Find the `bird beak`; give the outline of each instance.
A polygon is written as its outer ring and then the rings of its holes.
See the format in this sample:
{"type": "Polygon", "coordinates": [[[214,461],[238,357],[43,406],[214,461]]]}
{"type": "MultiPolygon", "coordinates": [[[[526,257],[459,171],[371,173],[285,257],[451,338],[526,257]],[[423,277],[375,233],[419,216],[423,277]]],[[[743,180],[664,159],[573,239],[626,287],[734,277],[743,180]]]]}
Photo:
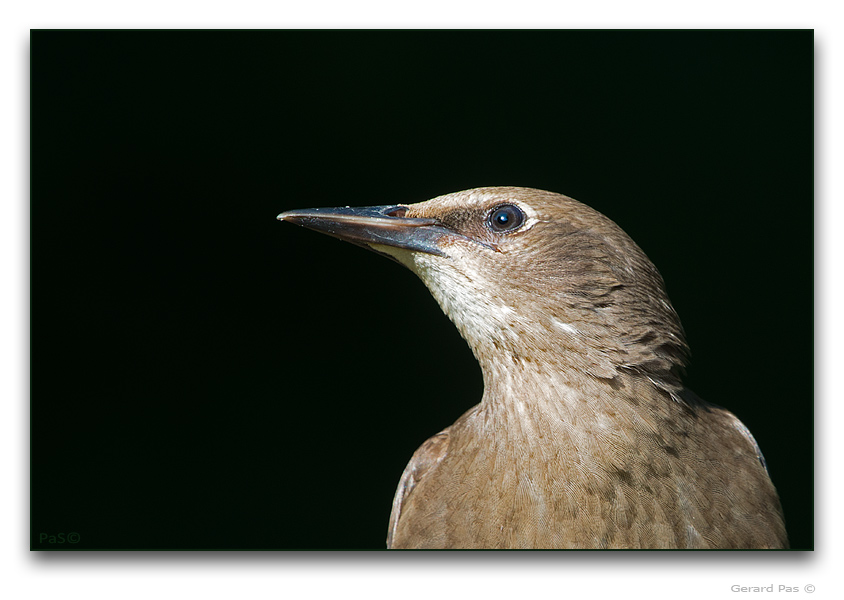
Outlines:
{"type": "Polygon", "coordinates": [[[442,256],[447,256],[439,246],[437,241],[454,233],[441,225],[437,220],[428,218],[406,218],[407,206],[374,206],[354,208],[321,208],[286,211],[278,215],[278,220],[290,222],[367,248],[394,258],[391,254],[379,251],[378,246],[386,246],[442,256]]]}

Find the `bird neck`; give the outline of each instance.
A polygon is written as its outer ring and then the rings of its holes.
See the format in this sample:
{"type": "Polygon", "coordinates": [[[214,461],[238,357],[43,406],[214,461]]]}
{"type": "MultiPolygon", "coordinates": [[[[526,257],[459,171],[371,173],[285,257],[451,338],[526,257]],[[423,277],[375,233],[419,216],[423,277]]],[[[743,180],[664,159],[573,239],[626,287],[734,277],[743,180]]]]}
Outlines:
{"type": "Polygon", "coordinates": [[[480,407],[488,417],[500,422],[518,422],[523,426],[532,423],[537,427],[551,426],[589,431],[595,436],[612,430],[611,423],[618,420],[630,422],[639,421],[642,415],[655,410],[659,412],[670,411],[675,403],[666,383],[642,374],[621,372],[610,378],[592,376],[578,368],[574,368],[564,360],[547,359],[540,361],[506,352],[498,352],[494,358],[481,361],[485,389],[480,407]]]}

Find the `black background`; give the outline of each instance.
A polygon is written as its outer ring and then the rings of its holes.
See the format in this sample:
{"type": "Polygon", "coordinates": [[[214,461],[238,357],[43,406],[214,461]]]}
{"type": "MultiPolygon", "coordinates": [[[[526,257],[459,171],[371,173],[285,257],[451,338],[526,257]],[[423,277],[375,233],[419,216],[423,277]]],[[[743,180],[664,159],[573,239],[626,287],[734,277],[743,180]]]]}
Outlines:
{"type": "Polygon", "coordinates": [[[781,496],[793,547],[813,547],[813,32],[443,31],[83,32],[33,31],[31,40],[31,349],[31,533],[33,549],[91,548],[383,548],[392,497],[402,469],[417,446],[475,404],[483,393],[480,372],[468,348],[413,273],[373,253],[275,220],[281,210],[319,206],[407,203],[482,185],[521,185],[561,192],[591,205],[620,224],[660,268],[694,353],[686,381],[701,397],[733,410],[757,436],[781,496]],[[74,546],[40,536],[78,532],[74,546]]]}

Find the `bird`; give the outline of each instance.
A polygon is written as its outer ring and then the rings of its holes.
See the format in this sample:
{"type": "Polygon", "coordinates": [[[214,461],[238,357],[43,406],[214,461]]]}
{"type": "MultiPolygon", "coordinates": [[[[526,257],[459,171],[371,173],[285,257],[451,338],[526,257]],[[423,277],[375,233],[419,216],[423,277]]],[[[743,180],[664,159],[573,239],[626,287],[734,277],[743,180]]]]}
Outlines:
{"type": "Polygon", "coordinates": [[[444,195],[420,203],[294,210],[281,213],[279,219],[339,238],[392,258],[418,275],[470,347],[482,370],[484,389],[480,402],[417,449],[401,476],[393,502],[387,537],[388,549],[782,549],[788,547],[783,511],[760,449],[747,427],[727,409],[704,401],[681,383],[690,356],[685,334],[658,270],[634,241],[612,220],[590,207],[562,194],[525,187],[482,187],[444,195]]]}

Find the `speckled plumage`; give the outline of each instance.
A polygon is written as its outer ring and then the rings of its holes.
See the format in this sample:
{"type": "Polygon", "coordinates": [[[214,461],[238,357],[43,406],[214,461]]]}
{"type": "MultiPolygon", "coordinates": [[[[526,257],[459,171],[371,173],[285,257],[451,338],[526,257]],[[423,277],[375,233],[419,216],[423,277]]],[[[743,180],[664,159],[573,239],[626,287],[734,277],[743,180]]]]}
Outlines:
{"type": "Polygon", "coordinates": [[[784,548],[787,541],[780,504],[753,437],[731,412],[704,402],[683,387],[680,377],[689,355],[680,322],[669,301],[660,274],[634,242],[609,219],[581,203],[558,194],[525,188],[479,188],[400,208],[396,216],[437,224],[434,252],[373,242],[366,245],[403,263],[419,275],[471,347],[482,368],[485,387],[482,402],[419,448],[403,473],[393,504],[387,542],[389,548],[784,548]],[[527,218],[515,231],[495,233],[488,226],[489,211],[506,203],[518,206],[527,218]]]}

